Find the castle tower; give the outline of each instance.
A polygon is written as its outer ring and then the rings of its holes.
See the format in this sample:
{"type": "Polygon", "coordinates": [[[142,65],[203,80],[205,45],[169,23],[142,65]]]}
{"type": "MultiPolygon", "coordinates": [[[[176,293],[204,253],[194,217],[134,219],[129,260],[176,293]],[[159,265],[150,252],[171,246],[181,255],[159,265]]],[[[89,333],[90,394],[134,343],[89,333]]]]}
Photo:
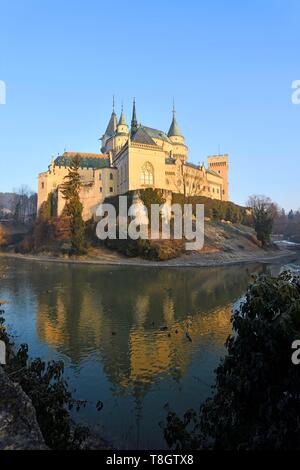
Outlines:
{"type": "Polygon", "coordinates": [[[173,105],[173,117],[172,122],[170,128],[168,132],[168,136],[173,145],[172,146],[172,155],[174,158],[178,158],[183,162],[187,160],[188,156],[188,148],[185,144],[185,140],[184,137],[181,132],[178,124],[176,118],[176,112],[174,102],[173,105]]]}
{"type": "Polygon", "coordinates": [[[123,103],[122,106],[120,118],[117,127],[117,134],[120,135],[124,134],[128,135],[128,126],[126,122],[125,116],[123,110],[123,103]]]}
{"type": "Polygon", "coordinates": [[[182,135],[178,124],[176,118],[176,112],[174,102],[173,104],[173,117],[172,122],[170,128],[168,132],[168,136],[172,142],[176,143],[180,143],[182,144],[184,143],[184,139],[183,135],[182,135]]]}
{"type": "Polygon", "coordinates": [[[101,148],[102,153],[106,153],[106,144],[109,139],[113,136],[114,136],[117,130],[117,116],[115,112],[115,104],[114,95],[113,97],[113,104],[112,113],[108,124],[106,130],[104,134],[101,138],[102,145],[101,148]]]}
{"type": "Polygon", "coordinates": [[[115,135],[111,138],[109,146],[111,150],[113,155],[112,156],[114,160],[114,158],[120,150],[121,150],[128,140],[129,136],[129,131],[128,127],[123,110],[123,104],[120,117],[118,122],[116,131],[115,135]]]}
{"type": "Polygon", "coordinates": [[[229,200],[228,175],[229,164],[228,163],[228,157],[227,153],[222,155],[218,155],[210,156],[208,158],[208,168],[214,171],[219,174],[223,178],[222,199],[223,201],[227,201],[229,200]]]}

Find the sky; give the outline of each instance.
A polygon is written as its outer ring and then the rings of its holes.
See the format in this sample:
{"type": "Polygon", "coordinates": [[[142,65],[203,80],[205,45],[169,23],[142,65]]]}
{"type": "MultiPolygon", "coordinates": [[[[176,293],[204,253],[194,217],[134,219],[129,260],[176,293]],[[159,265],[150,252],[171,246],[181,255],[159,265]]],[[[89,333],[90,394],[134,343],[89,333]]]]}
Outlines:
{"type": "Polygon", "coordinates": [[[236,0],[130,0],[103,1],[99,0],[0,0],[0,80],[6,84],[6,104],[0,106],[0,192],[13,190],[25,184],[36,191],[38,173],[46,170],[53,157],[65,151],[99,152],[100,144],[98,140],[104,132],[111,112],[113,93],[116,100],[116,110],[119,115],[122,99],[127,120],[131,118],[132,99],[136,96],[137,118],[143,124],[167,131],[171,122],[173,97],[176,105],[178,123],[189,147],[189,160],[194,163],[204,162],[209,154],[229,153],[230,200],[243,205],[250,194],[265,194],[286,209],[300,209],[299,185],[300,163],[300,106],[292,103],[292,82],[300,78],[300,4],[299,0],[253,0],[247,3],[236,0]]]}

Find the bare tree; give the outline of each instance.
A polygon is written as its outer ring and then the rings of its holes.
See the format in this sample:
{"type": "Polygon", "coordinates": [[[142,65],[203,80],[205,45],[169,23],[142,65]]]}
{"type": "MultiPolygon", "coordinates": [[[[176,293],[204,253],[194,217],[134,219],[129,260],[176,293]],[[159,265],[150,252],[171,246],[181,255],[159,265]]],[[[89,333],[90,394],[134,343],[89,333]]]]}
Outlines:
{"type": "Polygon", "coordinates": [[[17,222],[24,224],[26,221],[34,219],[36,215],[36,194],[28,186],[24,185],[14,192],[16,193],[15,206],[14,217],[17,222]]]}

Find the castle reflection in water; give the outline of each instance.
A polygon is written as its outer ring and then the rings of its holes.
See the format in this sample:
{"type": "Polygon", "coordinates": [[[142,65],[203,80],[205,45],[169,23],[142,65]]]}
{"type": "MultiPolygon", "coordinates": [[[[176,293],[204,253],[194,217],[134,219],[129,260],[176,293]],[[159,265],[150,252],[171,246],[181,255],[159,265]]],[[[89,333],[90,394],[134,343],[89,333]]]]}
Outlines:
{"type": "Polygon", "coordinates": [[[247,287],[251,270],[234,267],[225,269],[193,270],[186,271],[182,270],[157,269],[149,270],[131,269],[129,277],[127,270],[122,268],[70,268],[70,266],[60,266],[53,283],[51,269],[46,269],[43,274],[47,287],[52,283],[52,289],[38,291],[37,297],[36,327],[39,338],[71,358],[72,363],[79,363],[91,352],[98,352],[109,380],[118,388],[120,393],[130,386],[151,384],[160,373],[168,373],[179,380],[191,360],[191,355],[207,337],[222,347],[226,338],[231,332],[230,318],[234,299],[238,299],[247,287]]]}
{"type": "Polygon", "coordinates": [[[230,317],[233,306],[242,297],[253,274],[268,269],[258,265],[203,269],[195,268],[188,269],[104,267],[92,265],[77,265],[2,259],[0,263],[0,297],[10,301],[6,309],[6,319],[16,333],[18,342],[28,342],[32,356],[39,356],[45,359],[64,359],[66,366],[66,375],[72,387],[77,388],[76,397],[88,399],[90,404],[82,413],[82,421],[101,427],[101,432],[119,446],[130,448],[162,448],[166,445],[158,423],[166,418],[165,402],[179,413],[198,405],[210,394],[210,387],[214,380],[214,371],[224,351],[224,344],[231,331],[230,317]],[[95,413],[94,403],[99,399],[103,401],[104,407],[100,414],[95,413]]]}

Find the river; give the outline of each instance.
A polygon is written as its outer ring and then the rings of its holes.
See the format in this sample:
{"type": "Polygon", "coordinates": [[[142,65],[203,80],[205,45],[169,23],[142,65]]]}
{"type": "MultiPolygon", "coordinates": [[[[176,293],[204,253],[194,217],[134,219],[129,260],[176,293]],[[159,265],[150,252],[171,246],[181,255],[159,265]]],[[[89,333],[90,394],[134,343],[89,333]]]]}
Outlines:
{"type": "MultiPolygon", "coordinates": [[[[232,309],[239,303],[253,274],[271,271],[276,275],[286,263],[242,265],[217,268],[150,268],[106,267],[94,265],[79,265],[40,262],[0,258],[0,298],[9,302],[5,309],[6,324],[14,335],[16,343],[28,343],[31,357],[39,356],[46,360],[63,359],[66,366],[66,376],[76,398],[89,400],[89,405],[74,417],[81,422],[91,425],[116,447],[126,449],[161,449],[166,447],[159,423],[165,419],[168,409],[181,413],[192,407],[197,409],[202,401],[209,396],[211,386],[214,381],[214,371],[224,353],[224,343],[231,331],[230,317],[232,309]],[[99,399],[104,403],[103,409],[97,413],[95,405],[99,399]]],[[[290,261],[289,268],[299,270],[300,261],[299,257],[290,261]]]]}

